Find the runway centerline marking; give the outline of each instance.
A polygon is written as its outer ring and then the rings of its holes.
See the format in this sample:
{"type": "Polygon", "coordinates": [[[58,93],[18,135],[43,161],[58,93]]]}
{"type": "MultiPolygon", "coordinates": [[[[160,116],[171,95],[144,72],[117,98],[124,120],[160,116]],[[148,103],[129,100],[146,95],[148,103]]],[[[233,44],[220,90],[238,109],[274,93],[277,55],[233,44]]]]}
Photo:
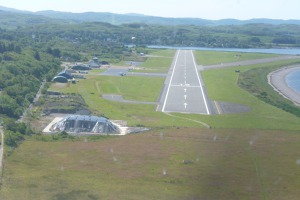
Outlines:
{"type": "Polygon", "coordinates": [[[184,103],[185,109],[186,109],[188,104],[186,103],[184,103]]]}

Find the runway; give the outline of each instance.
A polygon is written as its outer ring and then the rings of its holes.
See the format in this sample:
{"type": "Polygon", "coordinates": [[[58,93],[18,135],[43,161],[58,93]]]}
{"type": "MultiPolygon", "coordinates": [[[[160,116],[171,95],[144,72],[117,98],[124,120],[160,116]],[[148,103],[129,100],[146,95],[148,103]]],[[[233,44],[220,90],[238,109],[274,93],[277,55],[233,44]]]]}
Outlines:
{"type": "Polygon", "coordinates": [[[208,100],[203,82],[201,78],[201,74],[198,73],[197,67],[193,53],[191,50],[178,50],[175,56],[171,67],[170,68],[160,99],[159,104],[157,108],[158,111],[167,112],[190,113],[210,115],[212,112],[210,108],[212,103],[208,100]]]}

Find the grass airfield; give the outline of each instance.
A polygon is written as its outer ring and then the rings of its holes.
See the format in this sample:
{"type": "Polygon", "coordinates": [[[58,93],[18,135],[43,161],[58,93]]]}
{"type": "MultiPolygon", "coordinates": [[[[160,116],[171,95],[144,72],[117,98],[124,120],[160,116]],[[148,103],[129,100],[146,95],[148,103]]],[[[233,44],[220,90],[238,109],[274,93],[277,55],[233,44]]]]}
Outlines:
{"type": "MultiPolygon", "coordinates": [[[[267,104],[237,86],[238,73],[235,73],[235,68],[222,69],[205,71],[202,73],[210,99],[243,104],[251,108],[250,113],[211,116],[180,114],[168,115],[155,111],[155,106],[127,104],[107,101],[100,97],[104,94],[118,94],[129,100],[148,101],[156,101],[160,93],[164,79],[143,77],[107,77],[92,75],[75,85],[71,84],[63,88],[53,85],[51,90],[58,90],[67,93],[79,93],[84,97],[87,104],[95,114],[103,114],[112,119],[126,120],[132,126],[140,125],[153,128],[150,132],[119,137],[86,137],[58,140],[50,136],[37,136],[28,139],[6,159],[0,194],[0,199],[140,199],[273,199],[287,199],[291,200],[299,198],[300,174],[299,133],[300,127],[299,118],[280,109],[267,104]],[[209,130],[196,121],[208,124],[213,128],[209,130]]],[[[253,59],[274,56],[267,54],[245,54],[230,52],[195,52],[198,64],[208,65],[223,62],[233,62],[239,59],[253,59]]],[[[146,71],[167,71],[175,51],[150,51],[154,56],[143,64],[146,71]],[[162,65],[155,69],[155,60],[162,65]]],[[[262,65],[244,66],[241,72],[257,67],[263,67],[277,64],[271,63],[262,65]]],[[[291,60],[278,63],[283,66],[288,65],[291,60]]]]}

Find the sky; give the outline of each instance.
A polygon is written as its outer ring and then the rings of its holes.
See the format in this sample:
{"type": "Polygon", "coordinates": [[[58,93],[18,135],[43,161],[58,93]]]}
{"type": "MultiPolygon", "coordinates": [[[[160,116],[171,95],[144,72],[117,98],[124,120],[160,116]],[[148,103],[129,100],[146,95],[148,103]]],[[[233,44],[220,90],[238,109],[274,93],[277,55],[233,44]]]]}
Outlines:
{"type": "Polygon", "coordinates": [[[107,12],[123,14],[130,13],[136,13],[154,16],[167,17],[190,17],[195,18],[210,19],[214,20],[231,18],[243,20],[257,18],[284,19],[296,19],[300,20],[300,0],[0,0],[0,6],[2,6],[24,10],[31,11],[51,10],[73,12],[77,13],[93,11],[94,12],[107,12]]]}

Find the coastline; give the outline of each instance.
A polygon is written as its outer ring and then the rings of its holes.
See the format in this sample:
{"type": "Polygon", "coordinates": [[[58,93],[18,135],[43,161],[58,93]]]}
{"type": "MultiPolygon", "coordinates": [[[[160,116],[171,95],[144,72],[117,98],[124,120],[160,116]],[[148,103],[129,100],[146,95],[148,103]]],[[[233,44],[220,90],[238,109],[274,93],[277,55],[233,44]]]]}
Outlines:
{"type": "Polygon", "coordinates": [[[288,74],[294,71],[300,70],[300,65],[294,65],[292,66],[284,67],[272,72],[268,75],[268,82],[273,88],[273,89],[284,97],[288,99],[294,103],[295,105],[300,106],[300,94],[296,92],[296,91],[289,87],[285,79],[288,74]]]}

